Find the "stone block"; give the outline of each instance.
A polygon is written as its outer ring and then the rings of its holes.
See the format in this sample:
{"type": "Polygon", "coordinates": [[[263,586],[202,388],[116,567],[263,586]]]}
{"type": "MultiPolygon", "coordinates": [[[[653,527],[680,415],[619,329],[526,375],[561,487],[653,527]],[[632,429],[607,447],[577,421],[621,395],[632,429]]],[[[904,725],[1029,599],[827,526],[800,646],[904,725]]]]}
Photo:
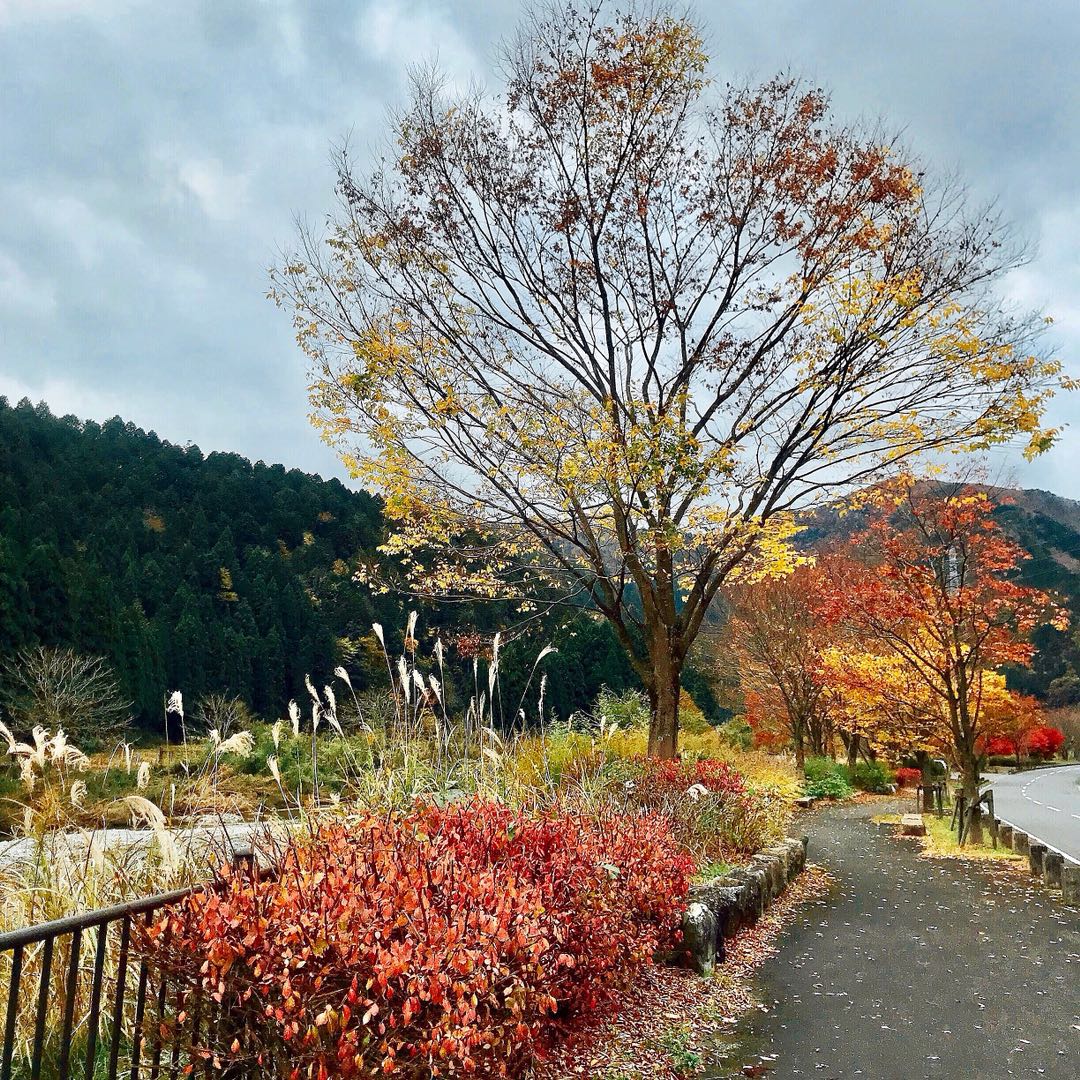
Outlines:
{"type": "Polygon", "coordinates": [[[747,883],[728,877],[692,886],[689,897],[690,901],[704,904],[713,914],[717,921],[718,953],[722,952],[722,939],[731,937],[750,921],[748,913],[749,903],[749,889],[747,883]]]}
{"type": "Polygon", "coordinates": [[[763,913],[769,902],[767,874],[762,867],[754,865],[743,871],[749,890],[748,913],[752,922],[756,920],[763,913]]]}
{"type": "Polygon", "coordinates": [[[790,838],[785,841],[788,853],[788,867],[789,881],[799,874],[805,866],[805,848],[802,841],[798,839],[790,838]]]}
{"type": "Polygon", "coordinates": [[[1058,888],[1062,887],[1062,876],[1064,865],[1064,857],[1058,852],[1047,850],[1043,858],[1043,877],[1046,885],[1058,888]]]}
{"type": "Polygon", "coordinates": [[[752,857],[752,865],[759,867],[765,875],[765,907],[773,899],[781,894],[786,883],[786,876],[782,870],[779,862],[774,855],[758,854],[752,857]]]}
{"type": "Polygon", "coordinates": [[[1047,852],[1047,848],[1045,844],[1033,842],[1029,844],[1028,855],[1030,871],[1032,876],[1039,877],[1043,877],[1043,871],[1044,859],[1047,852]]]}
{"type": "Polygon", "coordinates": [[[776,860],[780,868],[781,882],[781,892],[792,876],[789,866],[789,853],[786,844],[777,844],[764,849],[764,854],[776,860]]]}
{"type": "Polygon", "coordinates": [[[1080,865],[1070,864],[1063,866],[1062,877],[1062,890],[1064,902],[1080,908],[1080,865]]]}
{"type": "Polygon", "coordinates": [[[926,827],[921,814],[904,814],[901,818],[901,835],[908,836],[926,836],[926,827]]]}
{"type": "Polygon", "coordinates": [[[688,907],[683,917],[682,926],[687,965],[700,975],[711,975],[715,969],[717,956],[717,929],[716,918],[705,904],[693,901],[688,907]]]}
{"type": "Polygon", "coordinates": [[[998,836],[1000,845],[1006,848],[1011,849],[1013,845],[1013,826],[1006,824],[1002,824],[999,828],[998,836]]]}
{"type": "Polygon", "coordinates": [[[1028,835],[1018,829],[1013,830],[1012,850],[1018,854],[1027,855],[1029,850],[1030,843],[1028,835]]]}

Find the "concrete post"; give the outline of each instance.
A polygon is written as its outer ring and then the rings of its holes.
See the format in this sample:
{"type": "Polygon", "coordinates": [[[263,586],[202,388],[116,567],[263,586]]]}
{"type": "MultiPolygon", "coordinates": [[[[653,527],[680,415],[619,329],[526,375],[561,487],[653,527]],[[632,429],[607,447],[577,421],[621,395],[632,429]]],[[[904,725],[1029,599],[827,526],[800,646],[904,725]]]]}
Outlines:
{"type": "Polygon", "coordinates": [[[1047,848],[1045,844],[1037,843],[1030,843],[1028,852],[1030,872],[1032,876],[1041,878],[1043,874],[1044,860],[1047,853],[1047,848]]]}
{"type": "Polygon", "coordinates": [[[1080,865],[1070,864],[1063,867],[1062,878],[1063,899],[1065,903],[1080,907],[1080,865]]]}
{"type": "Polygon", "coordinates": [[[1027,834],[1017,829],[1014,829],[1013,836],[1013,851],[1022,855],[1027,855],[1029,848],[1029,838],[1027,834]]]}
{"type": "Polygon", "coordinates": [[[999,828],[999,840],[1002,846],[1009,849],[1013,848],[1013,826],[1006,824],[1002,824],[999,828]]]}
{"type": "Polygon", "coordinates": [[[1043,860],[1043,873],[1045,883],[1049,886],[1060,888],[1062,884],[1062,876],[1064,865],[1064,857],[1059,853],[1048,850],[1045,854],[1043,860]]]}

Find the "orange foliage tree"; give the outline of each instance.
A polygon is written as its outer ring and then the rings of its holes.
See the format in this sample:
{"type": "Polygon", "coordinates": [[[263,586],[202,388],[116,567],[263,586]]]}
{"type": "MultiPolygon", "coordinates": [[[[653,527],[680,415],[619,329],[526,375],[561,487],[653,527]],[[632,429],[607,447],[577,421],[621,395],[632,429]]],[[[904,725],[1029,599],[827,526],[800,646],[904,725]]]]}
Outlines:
{"type": "Polygon", "coordinates": [[[823,568],[805,562],[788,575],[765,577],[737,585],[726,592],[731,609],[726,638],[738,657],[740,680],[747,697],[748,718],[755,730],[755,741],[763,742],[772,725],[782,724],[801,769],[807,752],[820,757],[831,750],[836,696],[828,680],[821,678],[824,652],[835,642],[837,627],[821,618],[816,608],[826,580],[823,568]]]}
{"type": "Polygon", "coordinates": [[[982,740],[991,730],[1004,688],[1001,665],[1028,665],[1034,653],[1030,633],[1043,623],[1065,629],[1067,614],[1050,594],[1015,581],[1015,572],[1028,553],[1004,534],[993,516],[994,505],[986,493],[963,484],[919,483],[907,476],[876,491],[876,511],[868,528],[850,542],[849,557],[864,564],[864,573],[839,578],[823,603],[827,617],[853,627],[896,674],[881,685],[905,688],[900,698],[913,706],[894,714],[899,736],[947,747],[962,776],[964,793],[970,798],[978,794],[982,740]],[[905,720],[917,726],[917,731],[904,732],[905,720]]]}
{"type": "Polygon", "coordinates": [[[984,750],[987,755],[1014,755],[1017,765],[1021,764],[1022,756],[1029,750],[1033,737],[1042,729],[1043,715],[1041,703],[1030,695],[1010,694],[1008,699],[992,706],[984,742],[984,750]]]}

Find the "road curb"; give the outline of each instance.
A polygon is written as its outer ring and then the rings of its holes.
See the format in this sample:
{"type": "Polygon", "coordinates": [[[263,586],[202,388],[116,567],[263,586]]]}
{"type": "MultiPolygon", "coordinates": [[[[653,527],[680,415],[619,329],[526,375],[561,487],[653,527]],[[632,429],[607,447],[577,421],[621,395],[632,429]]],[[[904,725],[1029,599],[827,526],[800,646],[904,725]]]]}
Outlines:
{"type": "Polygon", "coordinates": [[[1080,862],[1040,838],[1022,829],[1006,819],[995,817],[995,824],[1003,845],[1008,837],[1009,846],[1015,853],[1027,856],[1031,875],[1059,894],[1062,900],[1071,906],[1080,907],[1080,862]]]}
{"type": "Polygon", "coordinates": [[[756,922],[772,901],[778,898],[789,884],[805,867],[808,837],[789,838],[759,851],[746,867],[736,869],[723,876],[691,886],[682,926],[684,937],[680,960],[700,974],[709,976],[725,958],[725,941],[743,928],[756,922]]]}

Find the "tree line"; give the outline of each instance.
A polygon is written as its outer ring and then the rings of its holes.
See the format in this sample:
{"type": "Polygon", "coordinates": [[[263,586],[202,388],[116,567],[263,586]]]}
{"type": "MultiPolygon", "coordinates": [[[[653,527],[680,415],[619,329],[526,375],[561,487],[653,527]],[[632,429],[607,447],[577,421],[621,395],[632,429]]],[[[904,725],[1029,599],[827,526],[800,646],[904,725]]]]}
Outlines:
{"type": "Polygon", "coordinates": [[[792,745],[801,765],[807,754],[831,756],[835,735],[842,739],[852,765],[861,754],[883,753],[893,761],[912,755],[929,781],[931,755],[945,756],[959,769],[966,797],[977,800],[983,760],[990,754],[1054,753],[1065,742],[1062,733],[1044,725],[1038,700],[1009,686],[1004,672],[1029,670],[1037,654],[1034,636],[1041,631],[1065,634],[1071,623],[1060,596],[1024,583],[1019,570],[1032,557],[1003,530],[987,492],[969,484],[917,480],[909,474],[867,492],[865,523],[785,576],[763,578],[731,590],[733,615],[724,631],[728,643],[738,655],[752,724],[760,740],[792,745]]]}
{"type": "MultiPolygon", "coordinates": [[[[370,494],[293,469],[170,443],[117,417],[102,423],[52,415],[46,405],[0,400],[0,695],[10,684],[20,653],[38,646],[106,659],[137,723],[152,732],[164,729],[164,695],[179,688],[190,702],[214,692],[237,696],[261,716],[279,716],[290,697],[303,697],[305,675],[320,684],[342,663],[360,688],[385,685],[385,662],[373,643],[372,623],[384,625],[390,647],[410,608],[419,606],[421,633],[444,638],[462,696],[471,691],[471,657],[501,629],[507,638],[501,672],[508,700],[515,700],[535,653],[550,641],[560,651],[548,661],[547,703],[557,716],[588,707],[604,684],[616,692],[639,684],[613,634],[580,607],[561,607],[528,624],[507,604],[415,605],[399,594],[378,594],[356,579],[358,565],[383,558],[376,550],[385,535],[381,502],[370,494]]],[[[699,680],[698,695],[706,711],[718,718],[708,688],[699,680]]]]}

